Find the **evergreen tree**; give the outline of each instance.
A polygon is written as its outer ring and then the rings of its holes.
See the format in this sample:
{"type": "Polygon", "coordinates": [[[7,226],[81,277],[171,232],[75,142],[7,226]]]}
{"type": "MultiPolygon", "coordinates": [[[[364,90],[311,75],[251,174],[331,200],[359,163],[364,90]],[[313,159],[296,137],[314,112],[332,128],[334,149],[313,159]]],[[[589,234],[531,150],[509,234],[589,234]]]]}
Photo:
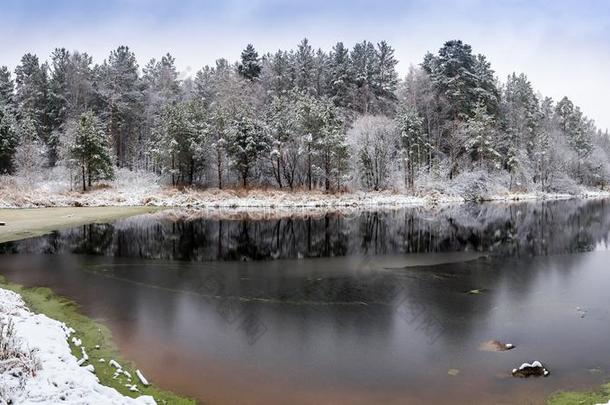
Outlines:
{"type": "Polygon", "coordinates": [[[499,163],[501,156],[495,147],[497,143],[495,136],[495,123],[493,117],[488,113],[487,108],[483,103],[479,103],[474,106],[473,116],[466,122],[464,131],[466,137],[465,148],[470,157],[472,162],[491,163],[492,167],[499,168],[499,163]]]}
{"type": "Polygon", "coordinates": [[[22,57],[21,62],[15,70],[16,74],[16,88],[15,99],[17,110],[17,119],[22,120],[29,117],[32,120],[37,134],[44,143],[48,142],[49,138],[49,117],[47,114],[47,103],[48,99],[47,94],[48,79],[47,74],[48,69],[46,64],[40,64],[37,56],[29,53],[22,57]]]}
{"type": "Polygon", "coordinates": [[[337,106],[347,108],[351,106],[351,97],[354,90],[353,85],[352,78],[350,74],[351,64],[349,54],[349,50],[344,46],[342,42],[338,42],[334,47],[330,55],[329,70],[330,70],[329,91],[330,97],[337,106]]]}
{"type": "Polygon", "coordinates": [[[265,69],[263,69],[263,81],[268,87],[270,92],[276,95],[282,95],[292,89],[293,85],[293,81],[290,62],[290,55],[285,51],[278,50],[275,54],[269,56],[265,62],[265,69]]]}
{"type": "Polygon", "coordinates": [[[51,55],[51,65],[48,95],[47,110],[49,129],[51,135],[49,141],[49,164],[54,165],[57,159],[57,149],[59,141],[59,132],[63,124],[67,121],[68,115],[68,88],[71,81],[68,73],[70,61],[70,53],[64,48],[56,48],[51,55]]]}
{"type": "Polygon", "coordinates": [[[431,146],[426,142],[423,127],[423,121],[415,109],[409,106],[405,106],[399,112],[396,117],[396,124],[400,133],[400,146],[402,154],[405,186],[410,189],[414,189],[414,183],[416,167],[422,162],[427,154],[427,150],[431,146]]]}
{"type": "Polygon", "coordinates": [[[377,71],[378,67],[376,51],[374,45],[366,40],[361,43],[357,43],[354,47],[350,54],[351,66],[351,70],[350,74],[355,86],[354,93],[352,96],[352,104],[356,110],[361,113],[366,114],[373,112],[374,108],[373,104],[375,99],[375,87],[374,82],[375,78],[378,74],[377,71]]]}
{"type": "Polygon", "coordinates": [[[35,121],[29,116],[25,116],[17,123],[15,136],[18,142],[13,158],[13,164],[16,174],[30,181],[34,180],[41,173],[46,160],[46,149],[38,134],[35,121]]]}
{"type": "Polygon", "coordinates": [[[138,72],[138,65],[134,53],[125,46],[121,46],[112,52],[107,61],[97,69],[97,83],[101,104],[101,117],[106,126],[117,160],[117,164],[121,167],[133,167],[136,160],[136,155],[133,150],[138,140],[136,136],[139,132],[142,120],[143,98],[142,88],[138,72]]]}
{"type": "Polygon", "coordinates": [[[304,38],[298,45],[292,61],[293,68],[295,79],[295,88],[303,92],[314,94],[316,90],[315,82],[316,72],[316,64],[313,50],[307,38],[304,38]]]}
{"type": "Polygon", "coordinates": [[[295,107],[292,98],[292,94],[280,96],[275,96],[268,105],[265,112],[266,124],[269,129],[272,143],[271,146],[270,161],[274,178],[280,188],[282,188],[284,178],[292,189],[294,185],[294,172],[290,172],[297,167],[290,161],[292,156],[291,141],[295,138],[298,128],[298,122],[295,107]]]}
{"type": "Polygon", "coordinates": [[[94,181],[102,179],[112,179],[114,175],[112,161],[103,128],[98,118],[90,111],[81,114],[76,135],[70,148],[70,155],[73,160],[77,162],[81,172],[82,191],[86,191],[87,187],[91,187],[94,181]]]}
{"type": "Polygon", "coordinates": [[[394,108],[394,104],[396,100],[396,93],[398,82],[398,74],[396,70],[397,61],[394,56],[394,50],[386,41],[382,41],[377,45],[376,56],[376,66],[374,73],[372,85],[376,100],[376,112],[387,114],[393,113],[394,108]]]}
{"type": "Polygon", "coordinates": [[[471,46],[463,43],[457,39],[445,43],[436,56],[427,54],[422,65],[425,71],[430,75],[432,83],[439,97],[445,98],[449,105],[448,118],[454,120],[458,119],[463,121],[474,115],[476,105],[483,104],[486,108],[488,114],[495,114],[497,107],[497,92],[493,78],[493,73],[484,57],[477,58],[473,55],[471,46]]]}
{"type": "Polygon", "coordinates": [[[8,105],[4,105],[0,104],[0,174],[5,174],[13,172],[13,159],[18,142],[17,134],[15,130],[16,124],[15,118],[8,105]]]}
{"type": "Polygon", "coordinates": [[[162,166],[170,173],[173,186],[182,183],[192,184],[198,167],[197,154],[198,148],[201,143],[200,134],[197,129],[192,110],[190,105],[186,103],[176,103],[166,106],[159,122],[159,126],[156,130],[158,137],[158,144],[161,146],[157,153],[162,162],[162,166]]]}
{"type": "Polygon", "coordinates": [[[502,115],[503,126],[508,135],[509,145],[506,147],[516,149],[523,147],[531,156],[535,144],[538,131],[539,122],[541,118],[539,108],[539,102],[526,76],[522,74],[518,76],[514,73],[508,77],[504,89],[502,103],[502,115]]]}
{"type": "Polygon", "coordinates": [[[242,51],[241,56],[241,62],[238,66],[238,70],[241,75],[245,78],[249,80],[253,80],[259,77],[261,71],[261,67],[260,63],[259,56],[252,44],[248,44],[246,48],[242,51]]]}
{"type": "Polygon", "coordinates": [[[249,180],[258,160],[262,157],[264,153],[268,152],[271,146],[271,141],[264,125],[260,121],[247,116],[241,116],[235,118],[231,125],[230,130],[229,141],[227,147],[228,152],[232,160],[232,165],[237,171],[241,179],[243,188],[247,188],[249,180]]]}
{"type": "Polygon", "coordinates": [[[0,66],[0,107],[7,107],[13,110],[14,108],[14,83],[11,77],[11,73],[6,66],[0,66]]]}

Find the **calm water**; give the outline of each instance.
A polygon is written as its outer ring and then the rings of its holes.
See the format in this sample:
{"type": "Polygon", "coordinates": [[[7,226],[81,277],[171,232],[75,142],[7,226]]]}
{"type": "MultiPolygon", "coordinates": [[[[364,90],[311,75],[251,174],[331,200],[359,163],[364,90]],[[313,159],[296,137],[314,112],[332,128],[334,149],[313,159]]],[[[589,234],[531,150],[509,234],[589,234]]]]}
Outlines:
{"type": "Polygon", "coordinates": [[[137,217],[105,225],[89,225],[34,239],[0,245],[0,274],[22,284],[48,286],[80,303],[86,313],[108,324],[122,352],[159,385],[213,404],[386,404],[457,403],[538,404],[553,390],[590,388],[610,378],[610,252],[606,251],[610,227],[610,201],[566,201],[529,204],[460,206],[434,210],[408,209],[395,211],[300,215],[282,218],[210,215],[156,214],[137,217]],[[548,378],[523,380],[510,377],[510,370],[525,361],[542,360],[552,373],[548,378]],[[492,338],[512,343],[518,348],[502,353],[480,351],[480,344],[492,338]],[[582,319],[577,306],[588,311],[582,319]],[[467,293],[477,288],[481,294],[467,293]]]}

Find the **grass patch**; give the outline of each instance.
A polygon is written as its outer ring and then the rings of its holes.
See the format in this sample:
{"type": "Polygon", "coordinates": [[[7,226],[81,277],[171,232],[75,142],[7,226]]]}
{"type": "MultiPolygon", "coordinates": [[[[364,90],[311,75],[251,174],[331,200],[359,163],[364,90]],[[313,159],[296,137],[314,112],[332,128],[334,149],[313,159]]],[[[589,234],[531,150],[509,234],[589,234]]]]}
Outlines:
{"type": "Polygon", "coordinates": [[[547,405],[593,405],[603,403],[607,403],[610,398],[610,383],[601,386],[599,390],[587,392],[587,391],[580,392],[576,391],[559,392],[552,395],[547,401],[547,405]]]}
{"type": "MultiPolygon", "coordinates": [[[[154,397],[158,404],[196,404],[194,400],[179,396],[151,385],[146,387],[139,383],[134,365],[121,358],[112,340],[110,330],[103,325],[80,313],[78,305],[72,301],[56,295],[49,288],[26,288],[20,285],[9,282],[4,278],[0,276],[0,287],[13,291],[21,295],[24,301],[33,312],[44,314],[53,319],[63,322],[77,332],[72,335],[80,339],[89,357],[89,361],[84,364],[92,364],[95,368],[95,373],[99,379],[101,384],[114,388],[122,394],[134,398],[141,395],[150,395],[154,397]],[[115,379],[113,375],[116,369],[107,363],[112,359],[116,360],[127,371],[131,374],[131,382],[122,374],[115,379]],[[136,384],[140,392],[130,392],[126,384],[136,384]],[[98,362],[103,358],[106,362],[98,362]],[[99,349],[94,348],[99,345],[99,349]]],[[[73,354],[77,359],[82,357],[81,348],[75,346],[70,340],[69,344],[73,354]]]]}

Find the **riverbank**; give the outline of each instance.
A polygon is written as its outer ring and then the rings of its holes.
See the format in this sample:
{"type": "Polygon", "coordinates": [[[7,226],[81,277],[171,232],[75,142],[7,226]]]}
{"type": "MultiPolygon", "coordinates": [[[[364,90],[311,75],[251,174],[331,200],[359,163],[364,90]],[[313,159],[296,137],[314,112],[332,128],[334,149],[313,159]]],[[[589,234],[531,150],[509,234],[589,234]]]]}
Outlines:
{"type": "Polygon", "coordinates": [[[573,193],[546,193],[542,192],[504,193],[473,195],[466,196],[454,193],[443,193],[436,191],[421,193],[406,194],[396,191],[386,191],[327,193],[317,190],[301,190],[253,189],[248,190],[234,189],[223,190],[212,189],[160,187],[156,185],[150,188],[136,187],[106,187],[92,190],[84,193],[72,191],[62,191],[58,192],[24,188],[17,190],[4,190],[0,195],[0,208],[80,207],[110,207],[137,206],[160,207],[213,208],[229,209],[233,208],[250,209],[269,208],[280,209],[362,207],[367,208],[419,206],[434,206],[440,204],[451,204],[469,201],[510,201],[610,197],[610,192],[597,190],[583,190],[573,193]]]}
{"type": "Polygon", "coordinates": [[[136,368],[119,357],[107,328],[79,313],[75,304],[53,294],[48,288],[24,288],[0,278],[0,323],[3,327],[3,345],[4,352],[0,366],[0,397],[7,401],[22,404],[39,403],[100,404],[195,404],[192,401],[143,383],[137,375],[136,368]]]}
{"type": "Polygon", "coordinates": [[[559,392],[551,396],[547,402],[547,405],[571,405],[575,404],[590,405],[610,405],[610,383],[602,385],[597,391],[573,391],[559,392]]]}

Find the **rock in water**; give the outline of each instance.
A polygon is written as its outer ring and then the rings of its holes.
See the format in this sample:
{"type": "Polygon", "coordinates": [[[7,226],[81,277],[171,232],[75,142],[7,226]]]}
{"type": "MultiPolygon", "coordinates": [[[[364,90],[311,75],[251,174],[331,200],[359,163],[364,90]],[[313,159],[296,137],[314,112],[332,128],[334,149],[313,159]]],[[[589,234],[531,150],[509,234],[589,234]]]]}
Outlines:
{"type": "Polygon", "coordinates": [[[503,343],[499,341],[495,340],[491,340],[480,344],[479,349],[483,351],[500,352],[510,350],[516,347],[512,344],[508,343],[503,343]]]}
{"type": "Polygon", "coordinates": [[[540,361],[535,361],[531,363],[524,363],[518,368],[512,370],[512,375],[515,377],[519,377],[526,378],[532,376],[538,377],[543,376],[545,377],[549,375],[549,371],[544,367],[540,361]]]}

